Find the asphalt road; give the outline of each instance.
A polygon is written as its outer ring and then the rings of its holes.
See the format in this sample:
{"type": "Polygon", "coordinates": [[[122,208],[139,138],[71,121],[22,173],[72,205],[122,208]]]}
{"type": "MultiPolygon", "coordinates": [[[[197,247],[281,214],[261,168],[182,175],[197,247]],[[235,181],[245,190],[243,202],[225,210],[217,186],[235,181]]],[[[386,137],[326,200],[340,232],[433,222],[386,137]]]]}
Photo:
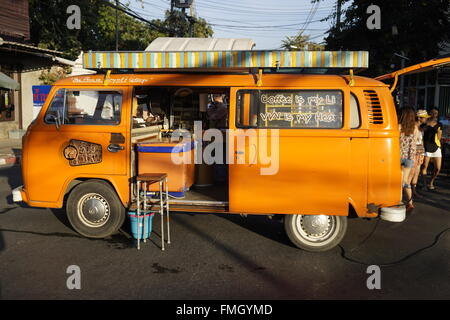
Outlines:
{"type": "MultiPolygon", "coordinates": [[[[92,240],[81,237],[72,230],[63,211],[19,206],[11,202],[11,189],[21,184],[20,166],[0,167],[0,299],[261,299],[450,299],[450,232],[443,233],[435,245],[397,264],[381,268],[381,289],[368,290],[366,283],[368,278],[367,266],[343,259],[340,247],[324,253],[309,253],[295,248],[285,235],[281,221],[255,216],[248,217],[205,214],[171,214],[172,243],[163,253],[159,248],[159,231],[155,230],[150,241],[137,250],[126,231],[129,226],[125,225],[123,232],[108,239],[92,240]],[[67,268],[72,265],[79,266],[81,274],[81,289],[68,290],[66,282],[68,278],[67,268]]],[[[381,265],[396,261],[423,247],[431,245],[439,233],[450,226],[450,177],[442,176],[437,183],[438,190],[432,192],[423,192],[426,196],[402,224],[375,220],[350,219],[347,234],[342,243],[346,255],[353,259],[370,264],[381,265]],[[374,234],[361,244],[375,228],[374,234]]],[[[159,219],[155,217],[154,224],[159,227],[159,219]]]]}

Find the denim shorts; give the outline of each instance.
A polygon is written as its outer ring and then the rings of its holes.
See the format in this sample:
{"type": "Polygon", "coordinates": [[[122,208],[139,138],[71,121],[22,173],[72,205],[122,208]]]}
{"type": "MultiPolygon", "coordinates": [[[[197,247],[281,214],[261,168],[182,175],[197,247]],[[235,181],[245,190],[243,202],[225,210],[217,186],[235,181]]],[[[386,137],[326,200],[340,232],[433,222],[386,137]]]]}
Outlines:
{"type": "Polygon", "coordinates": [[[401,158],[401,166],[407,168],[412,168],[414,165],[414,160],[409,159],[401,158]]]}

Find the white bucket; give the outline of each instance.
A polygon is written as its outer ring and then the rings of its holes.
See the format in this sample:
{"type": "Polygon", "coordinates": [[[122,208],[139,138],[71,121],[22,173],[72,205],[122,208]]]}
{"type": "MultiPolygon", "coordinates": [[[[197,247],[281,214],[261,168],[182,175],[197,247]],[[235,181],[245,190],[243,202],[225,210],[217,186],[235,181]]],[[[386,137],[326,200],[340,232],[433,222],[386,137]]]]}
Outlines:
{"type": "Polygon", "coordinates": [[[380,217],[383,220],[393,222],[402,222],[405,220],[406,216],[406,209],[404,205],[400,205],[398,206],[381,208],[381,212],[380,217]]]}

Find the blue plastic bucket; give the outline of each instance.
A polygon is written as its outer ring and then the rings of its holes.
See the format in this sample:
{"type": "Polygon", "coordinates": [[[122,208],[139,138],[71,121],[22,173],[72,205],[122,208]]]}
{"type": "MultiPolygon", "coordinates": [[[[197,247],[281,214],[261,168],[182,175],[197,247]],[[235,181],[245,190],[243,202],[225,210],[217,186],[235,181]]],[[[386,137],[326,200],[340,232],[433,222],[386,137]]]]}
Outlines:
{"type": "Polygon", "coordinates": [[[132,234],[135,239],[138,239],[138,230],[139,230],[139,239],[145,239],[149,238],[152,230],[152,222],[154,214],[154,213],[149,214],[141,215],[138,217],[136,212],[129,211],[128,214],[130,218],[131,224],[131,228],[132,234]],[[139,227],[140,229],[138,229],[138,220],[139,218],[139,227]],[[146,229],[144,228],[145,224],[147,226],[146,229]],[[145,233],[144,235],[144,231],[147,231],[145,233]]]}

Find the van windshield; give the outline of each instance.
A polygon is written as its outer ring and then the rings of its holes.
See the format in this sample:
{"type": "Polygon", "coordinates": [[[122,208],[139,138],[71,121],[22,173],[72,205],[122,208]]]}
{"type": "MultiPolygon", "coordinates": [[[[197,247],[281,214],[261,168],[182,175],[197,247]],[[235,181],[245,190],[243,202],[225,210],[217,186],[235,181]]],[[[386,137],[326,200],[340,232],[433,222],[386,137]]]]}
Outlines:
{"type": "Polygon", "coordinates": [[[57,118],[61,124],[96,125],[116,125],[120,123],[121,117],[122,95],[121,91],[108,91],[60,89],[56,93],[47,111],[45,118],[45,123],[55,123],[57,118]]]}

